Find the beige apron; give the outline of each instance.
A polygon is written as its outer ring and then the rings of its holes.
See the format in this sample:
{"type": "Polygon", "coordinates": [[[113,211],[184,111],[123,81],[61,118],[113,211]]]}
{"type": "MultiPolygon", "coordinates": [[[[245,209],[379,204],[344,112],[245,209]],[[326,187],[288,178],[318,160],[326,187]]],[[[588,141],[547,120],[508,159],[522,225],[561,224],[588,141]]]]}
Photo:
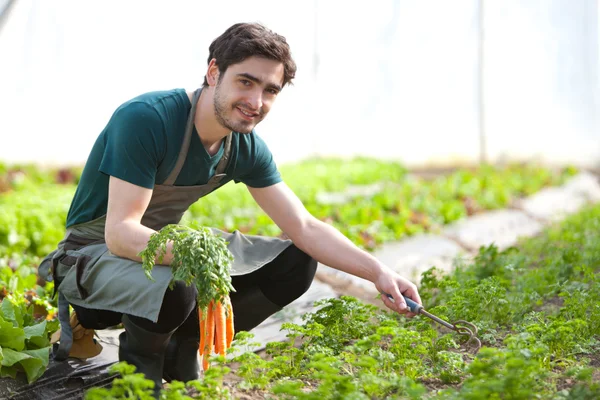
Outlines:
{"type": "MultiPolygon", "coordinates": [[[[111,310],[157,321],[165,292],[172,278],[171,267],[156,265],[153,270],[154,283],[145,277],[140,262],[118,257],[109,251],[104,241],[106,215],[95,220],[70,227],[56,250],[43,260],[39,268],[39,275],[48,280],[54,279],[59,282],[59,300],[87,308],[111,310]]],[[[185,160],[193,132],[194,116],[201,88],[194,93],[191,111],[188,119],[183,143],[175,166],[164,183],[155,187],[148,207],[140,223],[156,231],[168,224],[179,223],[184,213],[191,204],[221,186],[231,151],[231,133],[226,137],[223,155],[217,166],[215,174],[205,185],[191,186],[173,186],[185,160]]],[[[260,268],[271,261],[290,245],[291,241],[270,237],[246,236],[238,232],[228,233],[213,228],[213,232],[224,237],[234,257],[231,272],[231,276],[248,274],[260,268]]],[[[61,318],[59,310],[59,319],[68,321],[68,313],[61,318]]]]}

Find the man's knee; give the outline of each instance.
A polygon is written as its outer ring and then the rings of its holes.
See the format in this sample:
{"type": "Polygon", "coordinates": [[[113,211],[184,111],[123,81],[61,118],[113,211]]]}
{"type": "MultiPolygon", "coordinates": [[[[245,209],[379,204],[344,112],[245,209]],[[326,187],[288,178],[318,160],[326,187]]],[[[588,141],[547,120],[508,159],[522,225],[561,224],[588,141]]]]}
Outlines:
{"type": "Polygon", "coordinates": [[[122,314],[115,311],[94,309],[82,307],[74,304],[71,304],[76,314],[79,323],[86,329],[94,329],[98,330],[105,329],[109,327],[115,326],[121,323],[122,314]]]}
{"type": "Polygon", "coordinates": [[[194,284],[188,286],[182,281],[175,281],[173,289],[167,288],[160,311],[159,318],[159,322],[163,319],[167,319],[178,325],[182,324],[196,306],[197,290],[194,284]]]}
{"type": "Polygon", "coordinates": [[[316,272],[318,264],[316,260],[306,253],[298,248],[294,245],[292,245],[295,249],[297,251],[298,263],[296,267],[297,271],[298,282],[298,286],[302,291],[301,295],[307,291],[310,287],[314,279],[316,272]]]}
{"type": "Polygon", "coordinates": [[[263,292],[270,300],[282,307],[292,302],[304,294],[310,287],[314,279],[317,267],[317,261],[296,246],[292,244],[265,269],[261,282],[260,287],[263,292]]]}
{"type": "Polygon", "coordinates": [[[131,316],[131,319],[142,328],[155,333],[163,333],[171,331],[181,326],[195,308],[196,304],[197,291],[194,285],[187,286],[184,281],[175,281],[173,289],[167,288],[163,300],[159,314],[158,319],[156,323],[148,319],[139,317],[131,316]]]}

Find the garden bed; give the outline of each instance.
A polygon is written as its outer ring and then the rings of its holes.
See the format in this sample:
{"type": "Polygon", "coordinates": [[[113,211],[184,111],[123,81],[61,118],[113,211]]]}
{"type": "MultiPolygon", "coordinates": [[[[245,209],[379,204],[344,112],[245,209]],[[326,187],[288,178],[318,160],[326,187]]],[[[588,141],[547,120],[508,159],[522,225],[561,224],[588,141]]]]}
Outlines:
{"type": "MultiPolygon", "coordinates": [[[[473,263],[458,267],[451,275],[438,275],[434,268],[424,275],[420,293],[429,311],[449,321],[465,319],[477,324],[484,347],[475,355],[461,344],[462,338],[420,316],[408,320],[350,297],[322,301],[320,310],[305,316],[303,324],[283,324],[289,335],[289,341],[269,343],[264,354],[244,353],[228,364],[211,369],[205,378],[197,382],[167,387],[165,394],[186,393],[193,398],[217,398],[372,399],[400,398],[423,399],[596,399],[600,397],[600,215],[600,205],[587,209],[550,228],[538,237],[522,241],[518,247],[501,252],[494,247],[481,248],[473,263]]],[[[243,332],[237,336],[236,347],[242,347],[253,335],[243,332]]],[[[100,389],[96,396],[107,396],[100,389]]]]}
{"type": "MultiPolygon", "coordinates": [[[[332,399],[337,398],[487,398],[495,391],[504,391],[506,398],[589,398],[598,397],[598,339],[600,322],[598,276],[600,261],[600,208],[591,208],[532,240],[520,242],[518,248],[501,252],[494,246],[481,248],[474,262],[446,276],[433,269],[422,275],[421,295],[428,310],[448,320],[467,319],[478,325],[484,346],[477,358],[460,346],[460,338],[418,317],[408,321],[350,297],[323,301],[319,312],[307,315],[306,324],[283,324],[295,341],[269,343],[262,356],[248,351],[222,369],[213,367],[207,376],[190,389],[171,387],[171,394],[186,392],[196,398],[266,398],[332,399]]],[[[434,232],[469,215],[510,206],[545,187],[561,184],[576,172],[573,168],[554,170],[524,165],[451,171],[425,178],[410,174],[399,164],[360,159],[350,162],[331,160],[324,162],[310,161],[282,169],[282,174],[313,214],[337,227],[361,247],[371,251],[384,243],[425,232],[434,232]],[[342,193],[341,201],[333,204],[322,201],[324,193],[342,193]]],[[[34,271],[40,258],[53,249],[64,233],[64,222],[78,177],[78,170],[43,172],[22,168],[23,172],[14,170],[0,171],[0,278],[0,300],[7,298],[21,311],[10,309],[7,301],[2,301],[2,321],[23,332],[23,343],[3,352],[2,376],[14,376],[17,370],[29,369],[29,381],[39,378],[48,364],[42,353],[48,350],[47,336],[57,328],[51,283],[39,287],[34,271]]],[[[267,235],[280,235],[279,231],[253,202],[243,185],[229,185],[194,204],[184,218],[184,222],[267,235]]],[[[249,334],[241,334],[236,341],[238,355],[243,350],[249,334]]],[[[4,340],[0,332],[0,348],[10,348],[4,340]]]]}

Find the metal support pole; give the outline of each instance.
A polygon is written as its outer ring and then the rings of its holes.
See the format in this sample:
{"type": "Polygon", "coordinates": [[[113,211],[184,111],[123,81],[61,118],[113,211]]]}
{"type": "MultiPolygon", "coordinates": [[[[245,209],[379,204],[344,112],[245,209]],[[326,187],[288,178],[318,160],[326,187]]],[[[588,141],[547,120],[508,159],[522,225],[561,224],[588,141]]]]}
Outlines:
{"type": "Polygon", "coordinates": [[[487,163],[487,150],[485,124],[485,85],[484,62],[484,0],[479,0],[478,19],[478,90],[479,118],[478,122],[479,128],[479,146],[480,164],[487,163]]]}

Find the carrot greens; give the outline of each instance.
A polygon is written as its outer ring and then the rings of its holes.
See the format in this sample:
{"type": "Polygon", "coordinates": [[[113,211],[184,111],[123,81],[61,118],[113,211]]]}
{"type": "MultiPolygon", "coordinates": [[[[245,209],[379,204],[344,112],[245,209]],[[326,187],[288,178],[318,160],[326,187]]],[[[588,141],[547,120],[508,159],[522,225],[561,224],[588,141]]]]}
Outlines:
{"type": "Polygon", "coordinates": [[[230,291],[235,290],[231,283],[230,269],[233,257],[227,247],[226,241],[206,227],[195,229],[181,225],[171,224],[152,234],[147,246],[140,254],[143,262],[142,267],[147,277],[153,281],[151,272],[156,263],[163,263],[169,242],[171,242],[173,258],[170,265],[173,270],[171,288],[176,280],[182,281],[188,285],[195,284],[197,291],[197,297],[200,326],[200,341],[199,352],[203,359],[203,370],[210,368],[209,358],[213,351],[223,356],[231,342],[227,337],[233,337],[233,314],[229,298],[230,291]]]}

